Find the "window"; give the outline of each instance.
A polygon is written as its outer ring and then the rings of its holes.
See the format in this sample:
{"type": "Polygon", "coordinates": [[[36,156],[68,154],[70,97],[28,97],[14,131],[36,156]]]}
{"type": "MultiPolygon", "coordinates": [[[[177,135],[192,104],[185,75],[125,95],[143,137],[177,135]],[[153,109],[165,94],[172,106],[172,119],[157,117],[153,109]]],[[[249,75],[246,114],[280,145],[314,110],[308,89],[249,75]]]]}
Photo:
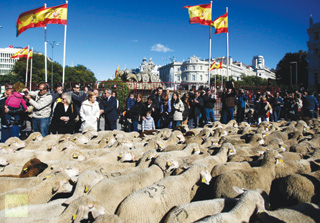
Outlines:
{"type": "Polygon", "coordinates": [[[203,81],[203,77],[204,76],[200,75],[200,80],[203,81]]]}
{"type": "Polygon", "coordinates": [[[195,66],[193,66],[193,70],[195,70],[195,66]]]}
{"type": "Polygon", "coordinates": [[[196,79],[195,75],[193,73],[192,78],[192,80],[195,81],[196,79]]]}
{"type": "Polygon", "coordinates": [[[202,70],[202,66],[200,66],[200,70],[202,70]]]}
{"type": "Polygon", "coordinates": [[[315,32],[314,35],[314,39],[315,41],[319,40],[319,32],[315,32]]]}

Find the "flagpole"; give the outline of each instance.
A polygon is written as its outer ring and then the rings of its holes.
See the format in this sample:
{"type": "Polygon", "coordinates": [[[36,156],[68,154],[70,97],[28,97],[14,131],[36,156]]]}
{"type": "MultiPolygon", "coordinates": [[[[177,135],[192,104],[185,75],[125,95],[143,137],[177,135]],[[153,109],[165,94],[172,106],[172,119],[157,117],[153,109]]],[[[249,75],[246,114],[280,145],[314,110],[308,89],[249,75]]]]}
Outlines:
{"type": "MultiPolygon", "coordinates": [[[[45,37],[45,83],[47,83],[47,28],[45,25],[44,29],[45,37]]],[[[46,8],[46,2],[44,5],[44,8],[46,8]]]]}
{"type": "MultiPolygon", "coordinates": [[[[66,43],[67,29],[67,25],[65,25],[64,34],[64,45],[63,60],[63,69],[62,82],[62,86],[64,86],[65,78],[65,67],[66,51],[66,43]]],[[[68,4],[68,1],[66,1],[66,4],[68,4]]]]}
{"type": "Polygon", "coordinates": [[[30,71],[30,86],[29,84],[30,88],[30,92],[32,89],[31,90],[32,86],[32,73],[33,59],[33,46],[31,50],[32,54],[31,60],[30,71]]]}
{"type": "MultiPolygon", "coordinates": [[[[211,41],[212,43],[211,39],[212,41],[211,35],[212,37],[212,27],[210,24],[209,33],[209,53],[208,68],[208,87],[210,90],[210,70],[211,54],[211,41]]],[[[210,1],[211,7],[211,16],[212,14],[212,1],[210,1]]]]}
{"type": "MultiPolygon", "coordinates": [[[[228,29],[227,36],[227,81],[229,81],[229,31],[228,29]]],[[[228,7],[226,7],[226,13],[228,13],[228,7]]],[[[228,19],[229,21],[229,17],[228,15],[228,19]]]]}
{"type": "Polygon", "coordinates": [[[28,46],[27,53],[27,57],[26,70],[25,85],[25,87],[27,87],[28,75],[28,70],[29,56],[29,44],[28,46]]]}

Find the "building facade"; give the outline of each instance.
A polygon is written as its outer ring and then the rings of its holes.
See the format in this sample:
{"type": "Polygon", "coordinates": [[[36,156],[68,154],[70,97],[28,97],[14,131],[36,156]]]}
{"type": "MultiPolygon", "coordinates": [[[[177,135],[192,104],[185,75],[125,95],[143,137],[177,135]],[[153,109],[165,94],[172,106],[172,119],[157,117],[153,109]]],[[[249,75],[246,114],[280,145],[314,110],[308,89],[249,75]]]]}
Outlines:
{"type": "MultiPolygon", "coordinates": [[[[194,56],[188,59],[188,61],[178,62],[175,61],[169,64],[167,64],[159,68],[160,78],[163,82],[172,82],[178,84],[208,84],[208,77],[209,63],[208,59],[204,60],[200,60],[198,57],[194,56]]],[[[253,57],[252,66],[243,64],[243,63],[235,61],[231,58],[229,58],[229,69],[227,73],[227,57],[222,57],[211,59],[210,64],[214,62],[219,63],[222,61],[222,69],[215,69],[210,72],[210,76],[219,75],[231,78],[235,80],[241,80],[241,76],[258,76],[266,79],[268,78],[275,79],[275,73],[265,66],[265,61],[262,55],[253,57]]]]}
{"type": "Polygon", "coordinates": [[[308,67],[308,87],[311,88],[320,88],[320,23],[313,23],[313,19],[311,14],[309,22],[309,29],[307,30],[309,37],[309,41],[307,42],[308,48],[308,52],[307,59],[309,64],[308,67]]]}
{"type": "Polygon", "coordinates": [[[8,74],[11,70],[13,68],[14,64],[18,59],[10,59],[10,57],[20,50],[22,49],[20,48],[0,48],[0,75],[8,74]]]}

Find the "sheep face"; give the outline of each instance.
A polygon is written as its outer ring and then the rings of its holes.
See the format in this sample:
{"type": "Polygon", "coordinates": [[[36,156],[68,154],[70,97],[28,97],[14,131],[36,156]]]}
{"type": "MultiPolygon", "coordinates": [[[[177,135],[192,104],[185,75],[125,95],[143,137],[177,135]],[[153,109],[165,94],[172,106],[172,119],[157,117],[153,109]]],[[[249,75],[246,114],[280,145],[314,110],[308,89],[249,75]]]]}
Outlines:
{"type": "Polygon", "coordinates": [[[77,151],[72,154],[72,158],[73,160],[84,161],[86,158],[84,154],[79,151],[77,151]]]}
{"type": "Polygon", "coordinates": [[[72,191],[73,187],[66,178],[65,180],[57,181],[53,187],[52,188],[53,195],[55,193],[70,193],[72,191]]]}
{"type": "Polygon", "coordinates": [[[63,168],[61,172],[63,172],[67,174],[67,176],[70,176],[68,177],[73,178],[79,176],[80,172],[80,170],[78,168],[74,167],[66,167],[64,170],[63,168]]]}
{"type": "Polygon", "coordinates": [[[201,178],[201,182],[206,184],[209,185],[212,178],[210,173],[208,172],[210,171],[201,171],[200,174],[201,178]]]}
{"type": "Polygon", "coordinates": [[[9,165],[9,161],[3,156],[0,156],[0,166],[5,166],[9,165]]]}
{"type": "Polygon", "coordinates": [[[178,168],[179,167],[179,163],[173,160],[169,161],[166,163],[166,169],[167,167],[166,172],[174,171],[173,170],[178,168]]]}
{"type": "Polygon", "coordinates": [[[105,208],[100,204],[92,199],[89,199],[89,200],[79,206],[75,215],[73,215],[72,219],[74,222],[75,223],[80,223],[82,220],[90,218],[89,217],[89,213],[91,213],[93,218],[96,219],[98,216],[106,214],[105,213],[105,208]]]}
{"type": "Polygon", "coordinates": [[[36,176],[42,172],[42,171],[48,167],[48,165],[42,162],[38,159],[36,158],[32,158],[34,159],[29,160],[23,167],[21,172],[19,176],[20,178],[36,176]]]}
{"type": "Polygon", "coordinates": [[[135,161],[135,157],[132,153],[128,152],[124,152],[120,153],[118,157],[119,161],[123,162],[130,161],[135,161]]]}

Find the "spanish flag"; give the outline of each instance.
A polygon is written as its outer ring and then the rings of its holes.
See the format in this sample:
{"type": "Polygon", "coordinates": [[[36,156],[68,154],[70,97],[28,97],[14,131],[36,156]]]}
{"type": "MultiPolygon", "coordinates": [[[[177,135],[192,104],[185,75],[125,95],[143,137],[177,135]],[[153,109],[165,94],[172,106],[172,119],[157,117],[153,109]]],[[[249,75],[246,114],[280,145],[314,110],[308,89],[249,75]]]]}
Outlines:
{"type": "Polygon", "coordinates": [[[228,33],[228,13],[225,14],[219,17],[212,22],[212,26],[216,27],[215,28],[215,34],[226,33],[228,33]]]}
{"type": "Polygon", "coordinates": [[[31,48],[29,51],[29,56],[28,54],[29,59],[32,59],[33,57],[33,52],[31,48]]]}
{"type": "Polygon", "coordinates": [[[30,28],[40,27],[44,27],[46,26],[43,22],[43,20],[40,14],[39,14],[44,8],[44,6],[42,6],[42,7],[31,10],[30,10],[19,15],[19,16],[16,23],[17,31],[17,36],[18,36],[23,32],[30,28]]]}
{"type": "Polygon", "coordinates": [[[115,76],[117,79],[117,75],[119,71],[119,66],[118,66],[115,72],[115,76]]]}
{"type": "Polygon", "coordinates": [[[59,6],[45,8],[41,13],[42,16],[45,24],[57,24],[66,25],[67,23],[67,16],[68,4],[65,4],[61,5],[57,5],[59,6]]]}
{"type": "Polygon", "coordinates": [[[209,27],[212,23],[211,10],[211,3],[207,4],[205,4],[193,6],[186,6],[183,8],[188,8],[189,16],[190,17],[189,20],[190,24],[199,23],[203,25],[208,25],[209,27]]]}
{"type": "Polygon", "coordinates": [[[28,56],[28,47],[26,47],[20,50],[12,56],[11,55],[10,59],[19,58],[19,59],[22,58],[27,58],[28,56]]]}
{"type": "Polygon", "coordinates": [[[222,69],[222,62],[221,60],[219,64],[216,64],[216,62],[212,62],[214,63],[210,66],[210,71],[214,70],[215,69],[222,69]]]}

